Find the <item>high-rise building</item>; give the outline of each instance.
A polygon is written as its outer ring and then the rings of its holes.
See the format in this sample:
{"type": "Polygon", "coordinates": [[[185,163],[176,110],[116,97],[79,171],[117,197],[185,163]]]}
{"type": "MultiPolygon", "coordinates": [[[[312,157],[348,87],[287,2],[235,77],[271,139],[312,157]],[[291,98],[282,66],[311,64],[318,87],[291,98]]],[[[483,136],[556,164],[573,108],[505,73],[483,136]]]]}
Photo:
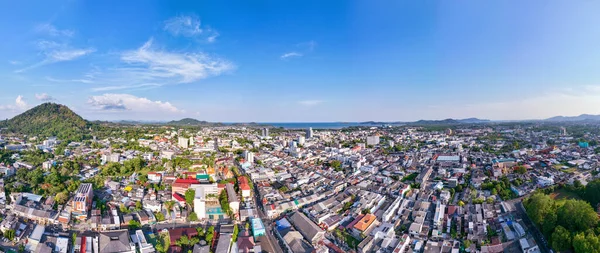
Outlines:
{"type": "Polygon", "coordinates": [[[269,129],[267,128],[263,128],[262,131],[262,135],[260,136],[264,137],[268,137],[269,135],[269,129]]]}
{"type": "Polygon", "coordinates": [[[562,136],[566,136],[567,134],[566,128],[565,127],[561,127],[561,134],[562,136]]]}
{"type": "Polygon", "coordinates": [[[306,139],[309,139],[313,137],[313,131],[312,127],[309,127],[306,131],[306,139]]]}
{"type": "Polygon", "coordinates": [[[254,154],[253,152],[245,151],[244,152],[244,159],[249,162],[252,163],[254,162],[254,154]]]}
{"type": "Polygon", "coordinates": [[[298,144],[300,145],[304,145],[305,141],[305,137],[303,136],[298,136],[298,144]]]}
{"type": "Polygon", "coordinates": [[[184,137],[179,137],[178,140],[178,145],[182,148],[186,148],[187,150],[189,143],[189,139],[184,137]]]}

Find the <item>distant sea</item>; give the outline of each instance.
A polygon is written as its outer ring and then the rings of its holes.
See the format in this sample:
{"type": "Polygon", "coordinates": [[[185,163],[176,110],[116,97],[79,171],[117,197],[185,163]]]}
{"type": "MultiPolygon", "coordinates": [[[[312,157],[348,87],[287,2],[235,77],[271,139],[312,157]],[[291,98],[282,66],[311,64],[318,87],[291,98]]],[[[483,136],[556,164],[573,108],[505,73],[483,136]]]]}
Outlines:
{"type": "Polygon", "coordinates": [[[314,129],[340,129],[348,127],[364,126],[366,127],[377,126],[381,126],[377,124],[370,124],[355,122],[311,122],[307,123],[297,122],[287,122],[283,123],[279,122],[280,123],[274,122],[262,122],[258,124],[265,125],[269,125],[275,127],[282,127],[286,129],[306,129],[310,127],[314,129]]]}

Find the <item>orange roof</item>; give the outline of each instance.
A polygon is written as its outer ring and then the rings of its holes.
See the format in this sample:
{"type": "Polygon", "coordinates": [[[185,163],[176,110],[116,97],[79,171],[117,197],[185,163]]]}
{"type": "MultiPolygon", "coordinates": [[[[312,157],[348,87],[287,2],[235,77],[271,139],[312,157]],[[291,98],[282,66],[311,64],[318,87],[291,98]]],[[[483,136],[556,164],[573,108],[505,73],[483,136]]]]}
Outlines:
{"type": "Polygon", "coordinates": [[[365,214],[367,215],[363,216],[361,220],[354,225],[354,228],[362,232],[363,231],[364,231],[376,220],[376,216],[372,214],[365,214]]]}

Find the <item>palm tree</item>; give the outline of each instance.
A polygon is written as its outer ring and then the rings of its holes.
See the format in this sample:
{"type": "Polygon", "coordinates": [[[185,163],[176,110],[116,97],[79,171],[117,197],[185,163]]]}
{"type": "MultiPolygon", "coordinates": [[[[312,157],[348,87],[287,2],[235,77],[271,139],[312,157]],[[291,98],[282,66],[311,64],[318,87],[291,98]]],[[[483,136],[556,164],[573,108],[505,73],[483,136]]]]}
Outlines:
{"type": "Polygon", "coordinates": [[[172,200],[168,200],[170,201],[166,201],[165,200],[164,205],[167,211],[168,215],[170,215],[172,210],[173,210],[174,207],[176,202],[172,200]]]}

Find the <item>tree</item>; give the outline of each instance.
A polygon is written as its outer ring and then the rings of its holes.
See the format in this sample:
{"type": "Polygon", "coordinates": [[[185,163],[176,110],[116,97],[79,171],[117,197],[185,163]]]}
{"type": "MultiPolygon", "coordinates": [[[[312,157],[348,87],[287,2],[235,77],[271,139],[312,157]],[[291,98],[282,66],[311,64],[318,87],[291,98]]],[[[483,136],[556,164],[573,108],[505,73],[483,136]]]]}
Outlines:
{"type": "Polygon", "coordinates": [[[237,240],[239,232],[239,228],[237,224],[234,224],[234,228],[233,232],[232,239],[233,242],[237,242],[237,240]]]}
{"type": "Polygon", "coordinates": [[[552,244],[552,248],[558,252],[569,250],[571,247],[571,235],[569,231],[563,227],[559,225],[552,234],[551,240],[552,244]]]}
{"type": "Polygon", "coordinates": [[[520,174],[525,174],[527,172],[527,168],[525,166],[521,165],[519,166],[517,166],[516,170],[515,168],[515,172],[519,173],[520,174]]]}
{"type": "Polygon", "coordinates": [[[176,203],[175,201],[171,200],[167,201],[164,202],[165,209],[166,209],[168,214],[170,214],[174,207],[176,203]]]}
{"type": "Polygon", "coordinates": [[[586,236],[583,232],[576,234],[573,239],[573,247],[576,253],[600,253],[600,239],[592,233],[588,233],[586,236]]]}
{"type": "Polygon", "coordinates": [[[568,199],[557,211],[557,223],[570,231],[577,232],[582,232],[587,230],[596,226],[598,222],[598,216],[594,210],[587,202],[580,200],[568,199]]]}
{"type": "Polygon", "coordinates": [[[191,222],[198,221],[198,218],[196,213],[195,212],[191,212],[188,216],[187,218],[189,222],[190,221],[191,222]]]}
{"type": "Polygon", "coordinates": [[[141,223],[135,220],[130,220],[128,226],[129,224],[128,228],[131,230],[136,230],[141,228],[141,223]]]}
{"type": "Polygon", "coordinates": [[[11,241],[15,238],[15,231],[12,229],[7,230],[4,234],[4,237],[11,241]]]}
{"type": "Polygon", "coordinates": [[[465,205],[465,203],[461,200],[459,200],[458,203],[459,206],[461,207],[465,205]]]}
{"type": "Polygon", "coordinates": [[[142,205],[141,201],[136,201],[135,205],[135,209],[138,211],[142,210],[143,209],[143,205],[142,205]]]}
{"type": "Polygon", "coordinates": [[[536,224],[542,224],[545,216],[549,213],[554,212],[554,201],[547,195],[540,193],[536,193],[533,195],[525,201],[524,200],[524,205],[526,209],[528,215],[531,220],[536,224]]]}
{"type": "Polygon", "coordinates": [[[164,214],[161,212],[156,212],[155,214],[154,212],[155,219],[156,217],[157,222],[160,222],[165,220],[164,214]]]}
{"type": "Polygon", "coordinates": [[[335,169],[333,170],[340,171],[342,170],[342,166],[341,162],[337,160],[334,160],[329,163],[330,168],[331,167],[335,169]]]}
{"type": "Polygon", "coordinates": [[[212,245],[212,241],[214,236],[214,226],[210,226],[207,230],[205,237],[205,239],[209,245],[212,245]]]}
{"type": "Polygon", "coordinates": [[[362,210],[361,213],[367,215],[365,214],[369,214],[371,212],[370,209],[366,208],[362,210]]]}
{"type": "Polygon", "coordinates": [[[189,188],[185,193],[185,199],[186,203],[189,207],[193,208],[194,201],[195,197],[195,190],[191,188],[189,188]]]}
{"type": "Polygon", "coordinates": [[[465,240],[463,243],[465,247],[465,248],[469,248],[471,246],[472,242],[469,240],[465,240]]]}
{"type": "Polygon", "coordinates": [[[585,190],[583,195],[583,199],[589,202],[593,207],[597,206],[600,202],[600,179],[597,179],[590,182],[586,185],[585,190]]]}
{"type": "Polygon", "coordinates": [[[127,214],[131,211],[123,204],[122,205],[121,203],[120,208],[121,213],[126,214],[127,214]]]}
{"type": "Polygon", "coordinates": [[[69,194],[67,192],[63,191],[61,192],[60,192],[55,196],[55,200],[57,203],[62,205],[63,204],[68,200],[69,196],[69,194]]]}
{"type": "Polygon", "coordinates": [[[196,229],[199,237],[202,238],[206,237],[205,236],[205,232],[203,228],[201,227],[197,227],[196,229]]]}
{"type": "Polygon", "coordinates": [[[157,242],[156,249],[158,253],[167,253],[170,245],[170,239],[168,235],[168,233],[160,233],[157,242]]]}

